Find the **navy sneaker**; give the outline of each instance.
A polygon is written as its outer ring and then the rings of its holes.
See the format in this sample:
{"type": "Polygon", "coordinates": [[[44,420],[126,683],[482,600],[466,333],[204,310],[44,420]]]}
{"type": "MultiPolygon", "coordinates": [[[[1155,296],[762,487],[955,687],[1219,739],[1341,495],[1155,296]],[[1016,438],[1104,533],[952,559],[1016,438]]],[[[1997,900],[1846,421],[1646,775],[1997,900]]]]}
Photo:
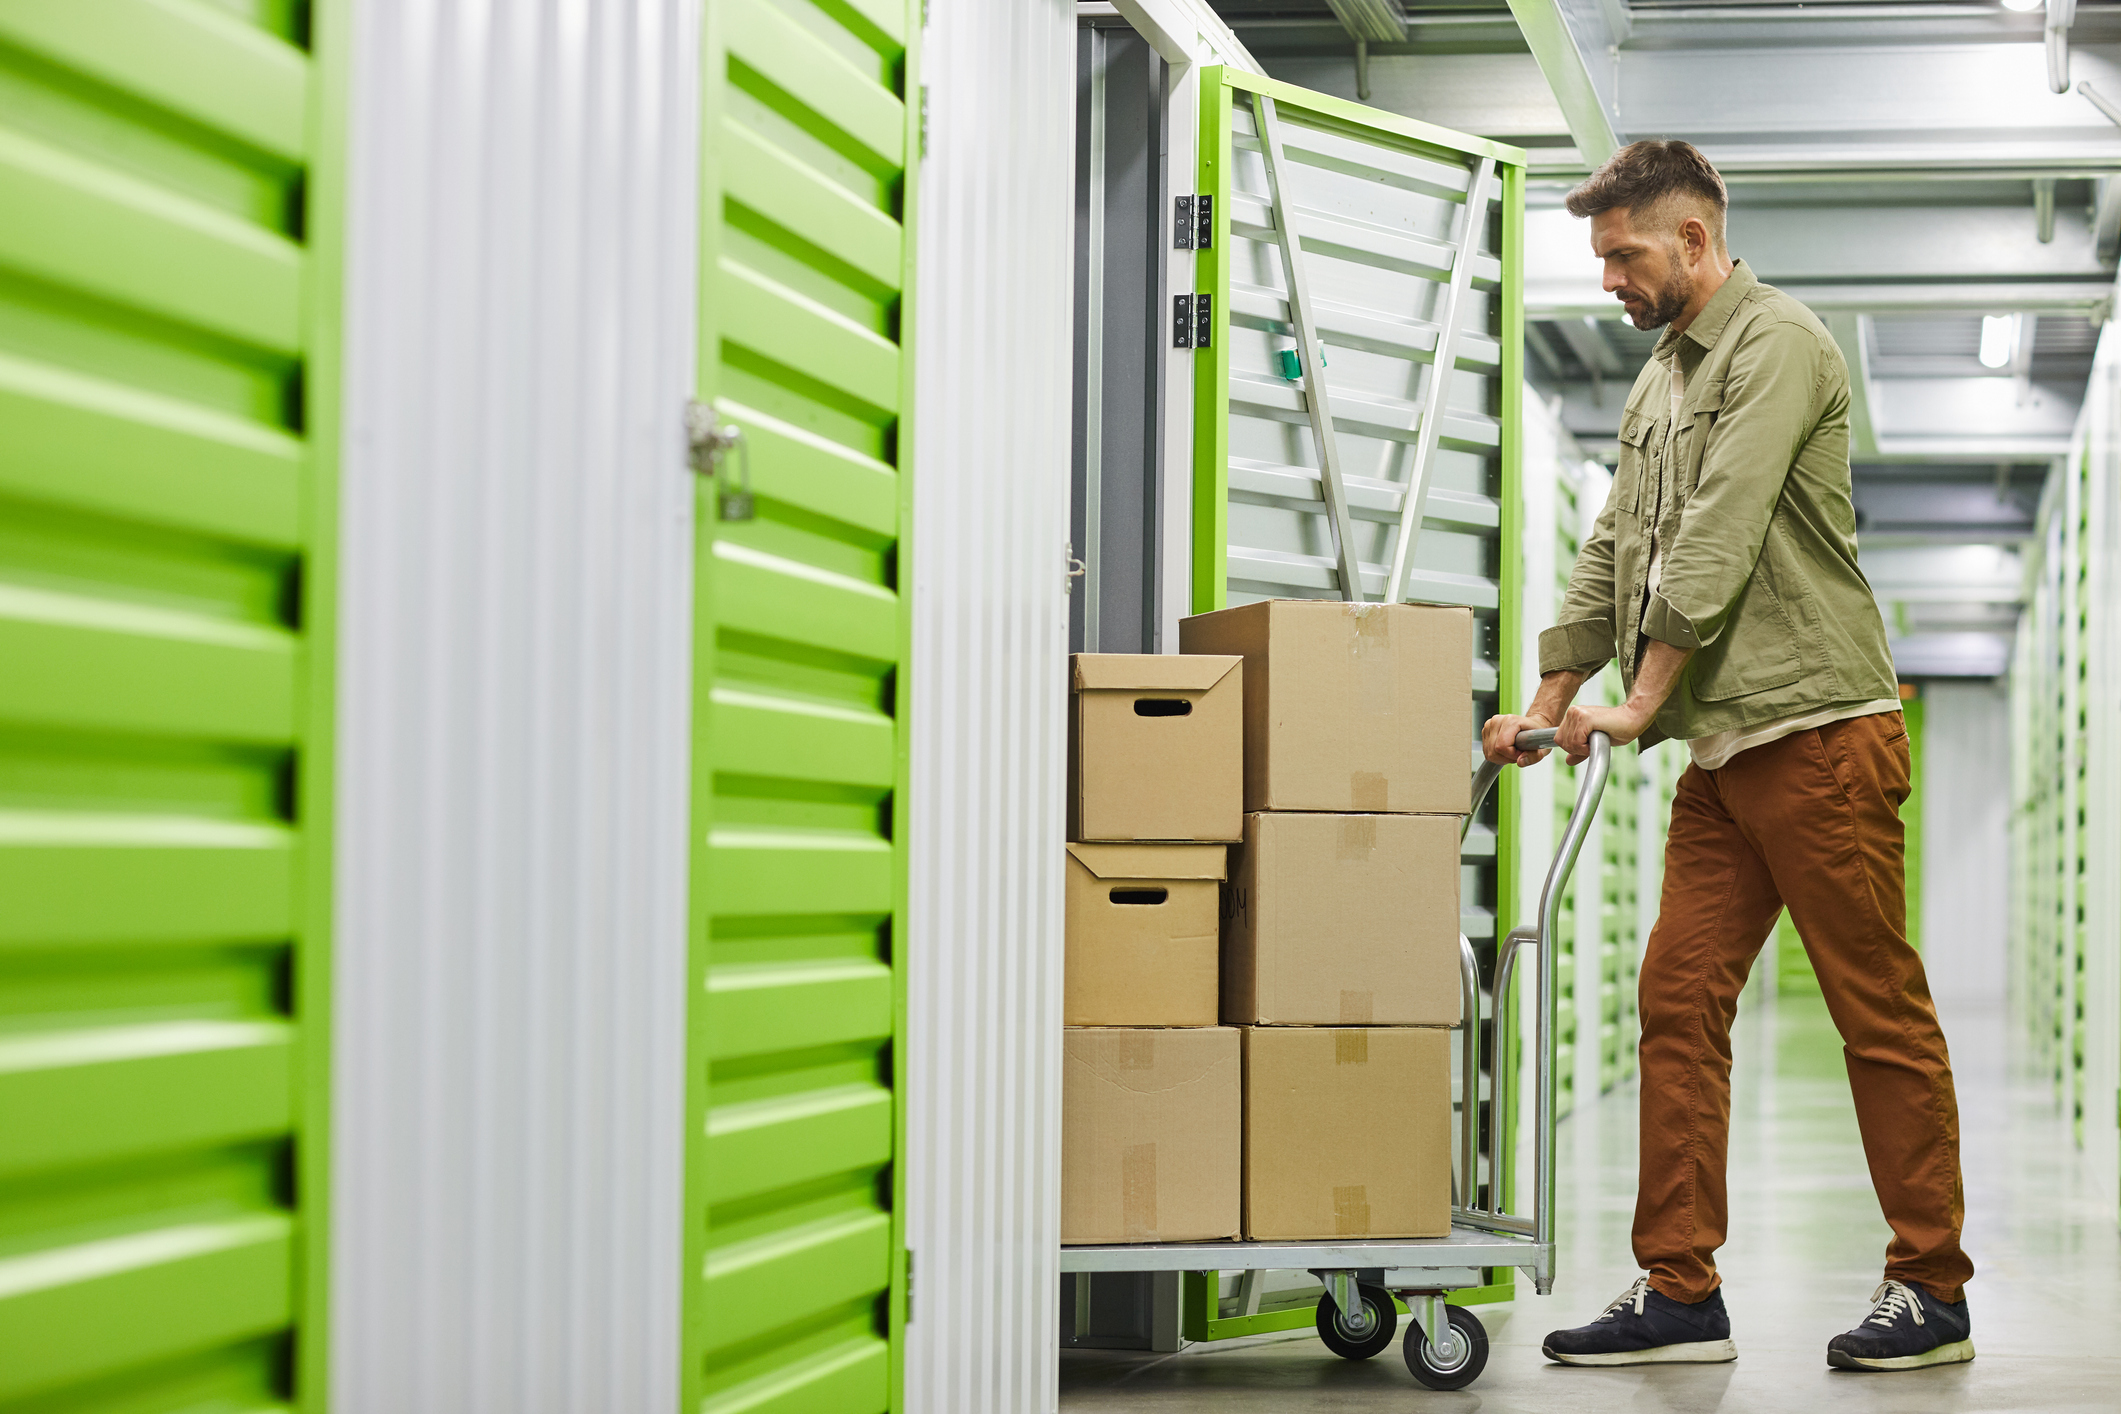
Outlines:
{"type": "Polygon", "coordinates": [[[1586,1326],[1552,1332],[1541,1347],[1548,1359],[1569,1365],[1612,1366],[1658,1363],[1721,1363],[1735,1360],[1737,1355],[1720,1290],[1694,1305],[1675,1301],[1650,1288],[1646,1278],[1640,1278],[1597,1319],[1586,1326]]]}
{"type": "Polygon", "coordinates": [[[1970,1319],[1966,1302],[1946,1303],[1917,1286],[1888,1279],[1873,1292],[1874,1310],[1857,1327],[1831,1340],[1827,1354],[1828,1365],[1839,1368],[1883,1371],[1912,1369],[1972,1361],[1976,1355],[1970,1337],[1970,1319]]]}

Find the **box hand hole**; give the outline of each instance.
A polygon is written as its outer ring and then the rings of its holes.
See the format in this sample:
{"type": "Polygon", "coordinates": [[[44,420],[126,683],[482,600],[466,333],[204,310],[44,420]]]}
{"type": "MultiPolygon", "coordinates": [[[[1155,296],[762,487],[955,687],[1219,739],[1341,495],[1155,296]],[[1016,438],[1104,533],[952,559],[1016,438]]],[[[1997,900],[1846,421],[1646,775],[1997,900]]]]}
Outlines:
{"type": "Polygon", "coordinates": [[[1167,901],[1168,890],[1161,888],[1115,887],[1110,892],[1110,902],[1119,905],[1161,905],[1167,901]]]}
{"type": "Polygon", "coordinates": [[[1183,699],[1139,698],[1134,701],[1134,711],[1136,715],[1146,717],[1175,717],[1189,715],[1192,710],[1192,702],[1183,699]]]}

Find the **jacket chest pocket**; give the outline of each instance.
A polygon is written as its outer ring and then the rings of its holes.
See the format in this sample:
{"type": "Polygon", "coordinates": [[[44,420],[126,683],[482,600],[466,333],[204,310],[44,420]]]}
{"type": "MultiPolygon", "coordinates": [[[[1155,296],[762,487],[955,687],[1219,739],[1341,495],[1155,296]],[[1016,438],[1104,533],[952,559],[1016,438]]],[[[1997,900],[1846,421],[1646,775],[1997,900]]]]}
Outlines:
{"type": "Polygon", "coordinates": [[[1614,507],[1619,511],[1634,516],[1644,513],[1644,485],[1649,473],[1646,463],[1657,422],[1645,414],[1630,411],[1623,415],[1619,438],[1621,445],[1612,494],[1614,507]]]}
{"type": "Polygon", "coordinates": [[[1673,448],[1675,467],[1674,486],[1680,505],[1689,499],[1698,481],[1708,442],[1724,402],[1725,384],[1718,378],[1704,387],[1691,415],[1681,425],[1673,448]]]}

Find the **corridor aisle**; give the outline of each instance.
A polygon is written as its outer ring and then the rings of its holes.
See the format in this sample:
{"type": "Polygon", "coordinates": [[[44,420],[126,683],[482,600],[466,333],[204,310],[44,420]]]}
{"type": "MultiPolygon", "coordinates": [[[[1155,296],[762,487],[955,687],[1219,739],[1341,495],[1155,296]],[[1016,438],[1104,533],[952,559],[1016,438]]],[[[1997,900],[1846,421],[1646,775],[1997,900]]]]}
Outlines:
{"type": "Polygon", "coordinates": [[[1414,1385],[1397,1351],[1360,1365],[1332,1357],[1308,1331],[1189,1348],[1176,1355],[1062,1351],[1061,1404],[1064,1411],[1414,1410],[1592,1414],[1622,1411],[1829,1414],[2024,1410],[2068,1414],[2121,1408],[2121,1344],[2111,1334],[2121,1311],[2121,1251],[2109,1195],[2096,1188],[2043,1084],[2012,1084],[2006,1076],[2003,1019],[1994,1013],[1945,1012],[1959,1083],[1969,1215],[1965,1244],[1980,1270],[1969,1290],[1978,1358],[1972,1364],[1889,1376],[1828,1370],[1825,1342],[1865,1313],[1888,1233],[1870,1191],[1835,1034],[1818,1000],[1785,999],[1740,1017],[1730,1179],[1733,1234],[1720,1259],[1740,1357],[1736,1364],[1605,1371],[1553,1367],[1537,1349],[1547,1329],[1590,1319],[1637,1275],[1628,1252],[1635,1147],[1633,1094],[1621,1092],[1560,1126],[1562,1249],[1556,1295],[1480,1309],[1493,1343],[1487,1372],[1467,1391],[1435,1394],[1414,1385]]]}

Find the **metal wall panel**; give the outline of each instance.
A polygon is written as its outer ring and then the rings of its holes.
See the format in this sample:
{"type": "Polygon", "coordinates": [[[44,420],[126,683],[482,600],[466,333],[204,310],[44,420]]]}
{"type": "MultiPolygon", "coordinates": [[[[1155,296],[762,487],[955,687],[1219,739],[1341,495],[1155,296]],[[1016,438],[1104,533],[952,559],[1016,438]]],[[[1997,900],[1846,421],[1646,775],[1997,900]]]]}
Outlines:
{"type": "Polygon", "coordinates": [[[259,7],[258,23],[216,6],[109,0],[99,5],[0,4],[0,1406],[10,1410],[282,1408],[299,1397],[292,1353],[315,1344],[300,1294],[304,1234],[323,1222],[303,1064],[321,1029],[321,824],[328,810],[329,642],[330,437],[337,394],[325,334],[336,300],[334,170],[319,171],[322,68],[287,8],[259,7]]]}
{"type": "Polygon", "coordinates": [[[1059,1105],[1066,609],[1063,555],[1068,531],[1074,12],[1063,0],[1001,5],[974,0],[932,0],[925,59],[930,141],[920,192],[913,602],[913,703],[909,922],[907,1217],[913,1272],[904,1407],[922,1414],[1038,1414],[1057,1405],[1059,1105]]]}
{"type": "Polygon", "coordinates": [[[693,478],[686,469],[682,409],[690,384],[696,250],[697,11],[682,0],[458,6],[372,0],[357,7],[349,212],[340,829],[332,1249],[332,1408],[339,1414],[672,1410],[677,1402],[693,478]]]}

